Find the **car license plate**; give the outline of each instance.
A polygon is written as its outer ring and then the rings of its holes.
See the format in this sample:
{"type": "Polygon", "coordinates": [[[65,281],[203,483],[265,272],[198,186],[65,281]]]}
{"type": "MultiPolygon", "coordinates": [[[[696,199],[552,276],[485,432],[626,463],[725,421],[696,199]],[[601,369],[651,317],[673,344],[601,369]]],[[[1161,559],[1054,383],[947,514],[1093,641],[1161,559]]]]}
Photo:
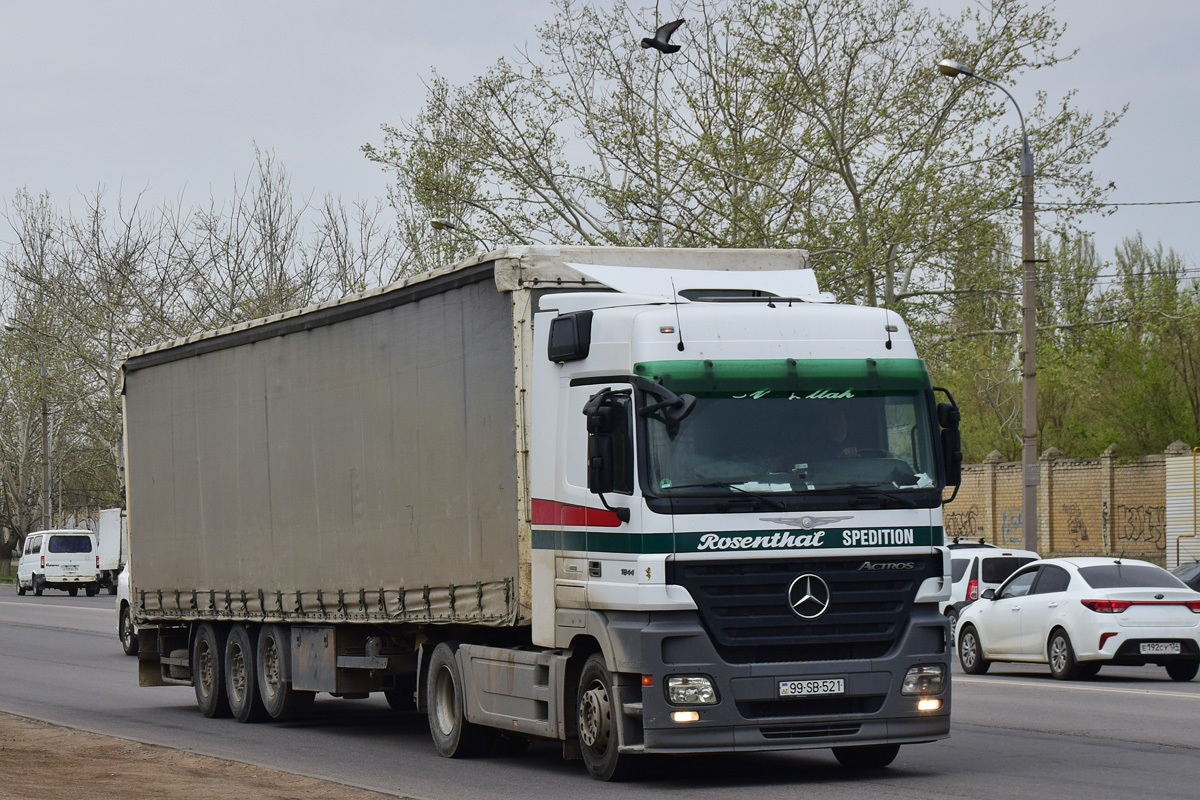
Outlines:
{"type": "Polygon", "coordinates": [[[1139,650],[1141,654],[1180,654],[1182,649],[1179,642],[1144,642],[1139,644],[1139,650]]]}
{"type": "Polygon", "coordinates": [[[76,572],[79,568],[75,565],[64,565],[62,569],[66,572],[76,572]]]}
{"type": "Polygon", "coordinates": [[[845,691],[843,678],[835,679],[802,680],[792,681],[780,681],[779,686],[779,697],[791,697],[820,695],[843,694],[845,691]]]}

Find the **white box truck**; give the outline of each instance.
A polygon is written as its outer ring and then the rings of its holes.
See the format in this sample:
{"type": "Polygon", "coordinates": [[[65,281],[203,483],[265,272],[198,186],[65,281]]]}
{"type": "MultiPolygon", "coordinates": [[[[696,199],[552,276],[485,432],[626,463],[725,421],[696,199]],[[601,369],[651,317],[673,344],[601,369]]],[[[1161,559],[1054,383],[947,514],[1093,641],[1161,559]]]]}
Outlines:
{"type": "Polygon", "coordinates": [[[950,707],[948,630],[937,608],[950,586],[942,523],[942,489],[959,481],[957,410],[934,389],[901,319],[889,310],[839,305],[819,291],[803,251],[537,247],[510,247],[364,294],[138,351],[123,365],[128,507],[141,684],[192,684],[202,714],[248,721],[299,716],[320,692],[351,698],[382,691],[393,706],[426,712],[435,747],[448,758],[502,752],[535,737],[557,740],[599,780],[626,776],[642,754],[829,748],[848,767],[884,767],[902,745],[947,737],[950,707]]]}
{"type": "Polygon", "coordinates": [[[125,524],[126,519],[124,510],[120,508],[100,510],[95,533],[97,537],[99,559],[98,566],[100,587],[108,589],[110,595],[117,594],[118,576],[125,566],[127,551],[125,524]]]}

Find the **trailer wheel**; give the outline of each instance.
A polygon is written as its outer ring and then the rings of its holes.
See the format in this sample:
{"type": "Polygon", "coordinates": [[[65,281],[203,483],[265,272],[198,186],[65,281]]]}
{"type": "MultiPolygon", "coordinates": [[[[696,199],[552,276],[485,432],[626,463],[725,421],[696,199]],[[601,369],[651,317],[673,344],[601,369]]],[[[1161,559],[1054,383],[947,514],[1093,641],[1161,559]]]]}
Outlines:
{"type": "Polygon", "coordinates": [[[614,714],[621,714],[613,687],[613,680],[602,655],[597,653],[590,656],[584,664],[580,677],[577,699],[579,743],[585,765],[593,778],[604,781],[624,780],[632,775],[635,756],[620,754],[617,724],[614,714]]]}
{"type": "Polygon", "coordinates": [[[134,656],[138,654],[138,642],[137,637],[133,630],[133,626],[128,603],[122,602],[119,617],[118,632],[124,653],[129,656],[134,656]]]}
{"type": "Polygon", "coordinates": [[[266,714],[274,720],[294,719],[303,716],[310,710],[315,698],[315,692],[294,690],[288,672],[285,668],[285,659],[290,658],[289,633],[286,625],[263,625],[259,632],[256,654],[257,683],[259,695],[266,714]]]}
{"type": "Polygon", "coordinates": [[[491,744],[495,731],[466,721],[464,710],[465,693],[462,676],[455,655],[458,648],[457,643],[442,642],[436,646],[430,660],[427,684],[427,711],[431,735],[437,749],[442,756],[450,758],[467,758],[483,754],[491,744]]]}
{"type": "Polygon", "coordinates": [[[231,629],[226,643],[224,673],[229,706],[234,718],[243,723],[256,722],[266,718],[266,712],[257,685],[256,635],[247,625],[235,624],[231,629]]]}
{"type": "Polygon", "coordinates": [[[191,668],[197,703],[203,715],[208,718],[229,717],[230,711],[224,677],[224,654],[227,634],[223,628],[212,623],[204,622],[197,627],[192,647],[191,668]]]}

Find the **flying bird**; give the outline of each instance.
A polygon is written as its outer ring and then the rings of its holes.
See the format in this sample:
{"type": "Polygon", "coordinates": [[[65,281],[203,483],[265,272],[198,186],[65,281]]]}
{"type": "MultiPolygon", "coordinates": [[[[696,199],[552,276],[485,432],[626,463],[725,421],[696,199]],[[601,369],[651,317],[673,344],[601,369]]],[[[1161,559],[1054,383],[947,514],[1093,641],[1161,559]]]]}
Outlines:
{"type": "Polygon", "coordinates": [[[665,54],[671,54],[679,51],[682,46],[669,43],[670,37],[685,21],[681,19],[664,24],[657,29],[653,37],[648,37],[641,40],[641,47],[645,49],[654,48],[665,54]]]}

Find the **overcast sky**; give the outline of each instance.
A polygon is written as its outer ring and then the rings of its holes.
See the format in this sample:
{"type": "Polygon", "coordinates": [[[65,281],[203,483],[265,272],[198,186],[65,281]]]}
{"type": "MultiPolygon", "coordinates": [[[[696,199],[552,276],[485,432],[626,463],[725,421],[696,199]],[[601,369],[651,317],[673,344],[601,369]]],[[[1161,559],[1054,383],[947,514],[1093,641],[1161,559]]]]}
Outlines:
{"type": "MultiPolygon", "coordinates": [[[[294,191],[320,198],[328,192],[346,199],[384,197],[388,177],[362,157],[359,146],[383,141],[378,126],[415,115],[425,97],[421,79],[435,69],[455,83],[465,82],[496,60],[537,39],[533,27],[553,12],[550,0],[406,0],[318,3],[310,0],[173,2],[0,0],[0,200],[8,204],[19,187],[50,195],[58,206],[82,207],[82,196],[103,188],[111,202],[143,192],[155,203],[183,196],[188,204],[231,197],[234,179],[244,180],[254,165],[254,144],[273,151],[292,176],[294,191]]],[[[1093,164],[1098,178],[1118,186],[1111,200],[1126,203],[1200,200],[1200,162],[1195,151],[1200,73],[1200,3],[1195,0],[1058,0],[1058,17],[1068,24],[1065,49],[1080,48],[1077,59],[1010,88],[1027,112],[1039,87],[1058,95],[1077,88],[1077,104],[1097,114],[1131,104],[1109,147],[1093,164]]],[[[1114,215],[1089,219],[1106,258],[1121,238],[1138,231],[1181,252],[1194,269],[1200,261],[1200,205],[1121,207],[1114,215]]],[[[935,7],[957,8],[970,0],[930,0],[935,7]]],[[[0,241],[11,241],[11,231],[0,221],[0,241]]]]}

